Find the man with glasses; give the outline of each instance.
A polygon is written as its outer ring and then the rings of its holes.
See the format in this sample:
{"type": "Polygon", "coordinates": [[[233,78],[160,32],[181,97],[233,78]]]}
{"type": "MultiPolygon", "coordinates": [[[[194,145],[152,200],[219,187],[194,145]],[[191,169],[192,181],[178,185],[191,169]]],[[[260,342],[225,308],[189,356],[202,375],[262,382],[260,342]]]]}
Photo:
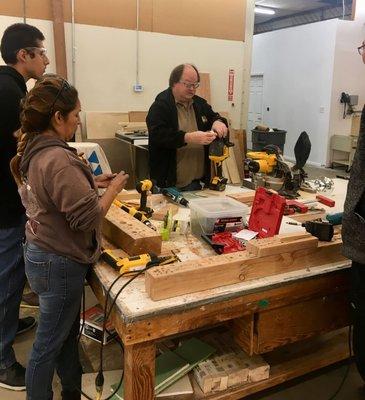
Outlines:
{"type": "MultiPolygon", "coordinates": [[[[357,368],[363,380],[365,381],[365,105],[362,111],[360,129],[357,147],[351,169],[344,209],[342,225],[343,254],[352,261],[351,274],[351,303],[353,322],[353,349],[357,368]]],[[[362,58],[363,63],[365,64],[365,41],[358,47],[358,51],[362,58]]]]}
{"type": "Polygon", "coordinates": [[[36,325],[33,317],[19,319],[19,308],[26,279],[24,270],[23,251],[22,247],[26,217],[15,182],[11,174],[9,165],[10,161],[16,154],[16,140],[13,133],[20,127],[20,102],[26,93],[26,82],[31,78],[37,79],[42,76],[49,62],[43,44],[44,36],[36,27],[26,24],[18,23],[10,26],[5,30],[0,45],[1,55],[7,66],[0,66],[0,183],[1,187],[0,206],[0,386],[13,390],[25,390],[25,368],[16,361],[13,346],[14,339],[16,334],[27,330],[36,325]]]}
{"type": "Polygon", "coordinates": [[[214,112],[209,104],[202,98],[195,94],[200,82],[200,76],[196,66],[189,64],[181,64],[172,70],[169,81],[169,88],[159,94],[150,108],[146,120],[149,133],[149,155],[150,177],[155,180],[158,186],[163,187],[175,186],[181,190],[201,190],[202,183],[208,183],[210,179],[210,164],[208,154],[209,145],[217,136],[222,137],[226,136],[228,132],[226,119],[222,118],[218,113],[214,112]]]}

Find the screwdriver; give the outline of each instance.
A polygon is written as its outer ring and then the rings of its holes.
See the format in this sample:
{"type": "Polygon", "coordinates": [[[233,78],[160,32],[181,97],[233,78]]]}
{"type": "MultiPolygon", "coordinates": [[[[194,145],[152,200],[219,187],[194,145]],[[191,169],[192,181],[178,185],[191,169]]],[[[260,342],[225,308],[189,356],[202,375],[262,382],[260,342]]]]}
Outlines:
{"type": "Polygon", "coordinates": [[[327,221],[326,222],[314,220],[315,221],[307,221],[301,224],[299,223],[291,222],[287,222],[287,224],[301,226],[305,228],[307,232],[316,237],[321,241],[328,241],[328,242],[332,240],[334,234],[334,230],[333,225],[327,221]]]}

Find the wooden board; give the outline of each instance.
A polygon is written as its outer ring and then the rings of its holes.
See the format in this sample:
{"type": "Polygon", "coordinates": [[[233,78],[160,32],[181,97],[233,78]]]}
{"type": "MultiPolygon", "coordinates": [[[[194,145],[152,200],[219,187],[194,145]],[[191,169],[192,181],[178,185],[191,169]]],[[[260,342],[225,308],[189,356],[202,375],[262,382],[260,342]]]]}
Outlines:
{"type": "Polygon", "coordinates": [[[160,234],[154,231],[141,222],[136,219],[132,216],[120,209],[114,205],[112,205],[103,221],[102,229],[103,233],[108,240],[125,251],[131,256],[146,253],[152,253],[158,256],[161,252],[162,240],[160,234]]]}
{"type": "Polygon", "coordinates": [[[227,169],[228,169],[231,181],[233,184],[237,184],[241,183],[241,180],[236,161],[235,154],[232,148],[230,148],[229,153],[230,154],[228,158],[222,163],[224,164],[225,162],[227,169]]]}
{"type": "Polygon", "coordinates": [[[318,248],[318,239],[310,234],[303,234],[298,237],[297,235],[285,236],[282,241],[279,235],[273,238],[261,239],[256,239],[249,241],[246,245],[246,250],[255,255],[259,257],[278,254],[285,252],[293,252],[302,249],[318,248]]]}
{"type": "Polygon", "coordinates": [[[251,190],[253,191],[242,192],[244,193],[231,194],[227,194],[227,196],[247,205],[251,206],[254,200],[255,195],[255,191],[251,190]]]}
{"type": "Polygon", "coordinates": [[[128,111],[129,121],[130,122],[145,122],[148,112],[146,111],[130,111],[129,113],[128,111]]]}
{"type": "Polygon", "coordinates": [[[86,123],[86,127],[87,139],[114,138],[116,132],[118,128],[118,123],[123,122],[129,122],[128,113],[118,112],[85,112],[86,123]]]}
{"type": "Polygon", "coordinates": [[[222,286],[279,274],[345,260],[341,253],[341,239],[327,243],[320,243],[318,247],[305,249],[263,257],[256,257],[245,251],[210,257],[203,259],[168,265],[155,268],[146,272],[145,283],[146,293],[154,300],[159,300],[222,286]]]}
{"type": "Polygon", "coordinates": [[[199,72],[200,78],[200,86],[197,88],[196,93],[199,96],[205,99],[208,103],[209,104],[211,104],[211,100],[210,81],[210,75],[209,73],[199,72]]]}

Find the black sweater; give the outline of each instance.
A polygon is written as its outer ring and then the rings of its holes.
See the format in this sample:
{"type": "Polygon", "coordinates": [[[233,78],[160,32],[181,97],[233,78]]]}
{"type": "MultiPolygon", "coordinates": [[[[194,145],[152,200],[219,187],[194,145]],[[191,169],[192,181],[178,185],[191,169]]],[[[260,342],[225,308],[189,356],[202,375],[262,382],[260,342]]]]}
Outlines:
{"type": "Polygon", "coordinates": [[[17,186],[11,174],[9,165],[10,161],[16,154],[16,140],[13,133],[18,130],[20,126],[19,116],[20,112],[20,102],[27,92],[25,81],[22,75],[13,68],[8,66],[0,66],[0,185],[1,189],[0,204],[0,229],[13,227],[19,224],[25,212],[18,193],[17,186]]]}
{"type": "MultiPolygon", "coordinates": [[[[179,130],[178,125],[178,118],[175,100],[171,89],[169,88],[158,95],[149,110],[146,120],[149,133],[149,156],[150,178],[155,180],[158,186],[163,187],[175,186],[176,182],[176,157],[177,149],[186,145],[184,138],[185,132],[179,130]]],[[[226,119],[221,117],[218,113],[214,112],[206,100],[198,96],[193,96],[193,106],[196,118],[198,130],[202,131],[206,131],[210,130],[214,121],[220,120],[227,125],[226,119]]],[[[205,146],[205,178],[207,182],[210,178],[210,165],[208,155],[209,146],[205,146]]]]}

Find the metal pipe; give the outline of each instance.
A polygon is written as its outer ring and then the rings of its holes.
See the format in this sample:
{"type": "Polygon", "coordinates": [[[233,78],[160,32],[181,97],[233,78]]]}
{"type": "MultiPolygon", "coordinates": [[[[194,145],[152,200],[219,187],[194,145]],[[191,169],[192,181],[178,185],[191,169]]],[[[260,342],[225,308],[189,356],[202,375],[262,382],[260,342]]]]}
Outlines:
{"type": "Polygon", "coordinates": [[[26,0],[23,0],[23,22],[26,23],[26,0]]]}
{"type": "Polygon", "coordinates": [[[75,78],[76,60],[76,56],[75,37],[75,0],[71,0],[71,30],[72,50],[72,83],[75,87],[76,81],[75,83],[76,76],[75,78]]]}

